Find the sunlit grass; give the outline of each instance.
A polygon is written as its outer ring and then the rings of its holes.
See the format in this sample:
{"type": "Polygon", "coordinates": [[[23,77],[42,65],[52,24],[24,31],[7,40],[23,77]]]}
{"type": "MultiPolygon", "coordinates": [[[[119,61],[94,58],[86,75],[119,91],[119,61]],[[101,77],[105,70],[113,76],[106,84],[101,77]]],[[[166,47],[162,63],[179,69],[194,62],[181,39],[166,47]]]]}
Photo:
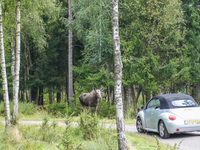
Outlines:
{"type": "MultiPolygon", "coordinates": [[[[40,125],[29,126],[25,125],[20,125],[16,127],[11,128],[8,132],[5,132],[4,124],[0,123],[0,149],[19,150],[28,150],[26,149],[35,150],[42,150],[46,149],[51,150],[55,150],[60,149],[59,146],[65,137],[63,133],[65,133],[66,128],[63,126],[56,126],[55,129],[51,127],[50,130],[46,130],[40,125]]],[[[99,131],[99,136],[91,140],[84,140],[77,127],[73,127],[70,130],[70,137],[73,142],[75,149],[88,150],[114,150],[118,149],[117,139],[117,135],[116,130],[101,128],[99,131]]],[[[158,149],[158,147],[162,150],[173,150],[173,147],[161,143],[157,143],[155,137],[148,137],[127,133],[127,142],[129,150],[154,150],[158,149]]]]}
{"type": "Polygon", "coordinates": [[[128,145],[135,148],[137,150],[175,150],[174,148],[169,145],[168,145],[161,143],[157,143],[156,139],[153,136],[151,137],[142,136],[129,133],[127,133],[128,145]]]}
{"type": "MultiPolygon", "coordinates": [[[[19,113],[18,117],[19,121],[24,121],[22,120],[31,121],[41,121],[45,118],[47,117],[51,121],[65,121],[66,119],[66,117],[65,116],[61,117],[56,117],[43,110],[41,110],[37,112],[32,114],[33,115],[28,115],[19,113]]],[[[101,123],[116,124],[116,120],[115,119],[101,118],[100,120],[100,124],[101,123]]],[[[134,119],[126,119],[124,120],[126,124],[135,124],[136,120],[134,119]]],[[[73,116],[72,119],[73,122],[78,122],[80,120],[80,116],[73,116]]],[[[5,120],[5,118],[2,114],[0,117],[0,120],[5,120]]]]}

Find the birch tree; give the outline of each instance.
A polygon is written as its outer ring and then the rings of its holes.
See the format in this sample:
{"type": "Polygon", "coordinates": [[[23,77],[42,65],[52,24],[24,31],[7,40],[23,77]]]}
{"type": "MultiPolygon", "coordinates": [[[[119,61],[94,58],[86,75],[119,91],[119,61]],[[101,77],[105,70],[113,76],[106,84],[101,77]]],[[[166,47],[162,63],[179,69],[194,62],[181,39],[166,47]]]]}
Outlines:
{"type": "MultiPolygon", "coordinates": [[[[72,64],[73,66],[72,61],[72,38],[73,38],[71,26],[69,26],[68,33],[68,102],[70,106],[71,102],[72,104],[71,99],[73,96],[73,79],[72,64]]],[[[71,6],[71,2],[72,1],[68,0],[68,16],[69,14],[68,19],[70,23],[72,20],[72,13],[71,6]]]]}
{"type": "Polygon", "coordinates": [[[19,91],[19,80],[20,64],[20,16],[21,18],[20,13],[20,1],[18,1],[17,4],[17,21],[16,38],[16,45],[15,62],[14,78],[13,81],[14,79],[13,86],[13,123],[15,124],[17,122],[18,108],[19,91]]]}
{"type": "Polygon", "coordinates": [[[118,137],[118,149],[121,150],[127,150],[127,143],[126,139],[125,128],[123,112],[123,108],[122,93],[122,65],[121,56],[120,45],[119,30],[119,26],[118,7],[118,0],[112,0],[112,21],[113,39],[114,57],[114,79],[115,83],[114,88],[114,93],[116,105],[116,121],[118,137]]]}
{"type": "Polygon", "coordinates": [[[1,1],[0,3],[0,53],[1,67],[2,81],[3,95],[5,111],[5,124],[6,128],[9,128],[11,124],[10,114],[9,97],[8,90],[7,77],[6,70],[5,57],[4,46],[3,33],[3,29],[2,14],[2,10],[1,1]]]}

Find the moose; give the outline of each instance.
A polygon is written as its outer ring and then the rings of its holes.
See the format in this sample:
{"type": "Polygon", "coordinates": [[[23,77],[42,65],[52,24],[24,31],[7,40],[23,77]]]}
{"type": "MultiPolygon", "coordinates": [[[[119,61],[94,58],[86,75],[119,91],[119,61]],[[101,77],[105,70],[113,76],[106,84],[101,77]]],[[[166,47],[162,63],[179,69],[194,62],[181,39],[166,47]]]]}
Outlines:
{"type": "Polygon", "coordinates": [[[89,111],[91,114],[91,107],[95,107],[95,115],[97,115],[97,109],[99,101],[102,99],[101,94],[103,90],[103,88],[99,89],[93,88],[93,90],[89,93],[84,93],[79,96],[79,99],[82,106],[82,112],[84,111],[85,107],[89,107],[89,111]]]}

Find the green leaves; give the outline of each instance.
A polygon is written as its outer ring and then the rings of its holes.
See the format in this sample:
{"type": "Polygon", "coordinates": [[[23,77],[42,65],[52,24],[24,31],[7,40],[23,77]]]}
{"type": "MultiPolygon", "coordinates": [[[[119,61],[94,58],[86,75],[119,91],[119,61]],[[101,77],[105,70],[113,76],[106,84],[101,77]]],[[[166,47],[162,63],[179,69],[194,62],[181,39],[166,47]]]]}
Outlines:
{"type": "Polygon", "coordinates": [[[73,67],[74,74],[74,78],[76,78],[75,83],[76,88],[83,91],[79,91],[79,93],[87,91],[90,92],[92,89],[92,87],[100,88],[101,86],[106,87],[115,85],[114,84],[113,77],[111,74],[109,79],[109,73],[104,69],[98,69],[100,68],[84,65],[80,66],[82,67],[73,67]]]}
{"type": "Polygon", "coordinates": [[[125,13],[122,12],[123,17],[122,18],[123,22],[127,22],[121,28],[123,32],[121,33],[123,57],[122,58],[124,65],[124,77],[123,75],[124,83],[129,84],[134,84],[139,86],[143,88],[143,90],[156,92],[159,88],[159,84],[160,84],[164,81],[168,82],[168,81],[172,82],[176,81],[174,79],[178,71],[179,66],[176,60],[180,55],[180,47],[179,43],[184,37],[184,26],[183,12],[181,8],[181,2],[178,0],[173,1],[167,0],[158,1],[156,0],[141,1],[137,0],[136,1],[132,1],[126,0],[122,5],[122,10],[126,10],[125,13]]]}
{"type": "Polygon", "coordinates": [[[84,47],[82,50],[83,59],[84,63],[96,65],[100,65],[104,62],[108,62],[110,59],[112,52],[112,39],[111,34],[112,36],[111,24],[111,20],[109,15],[111,10],[110,5],[110,1],[108,0],[105,1],[101,0],[77,0],[73,2],[73,11],[75,19],[74,18],[73,27],[76,35],[78,39],[79,40],[83,43],[84,47]]]}

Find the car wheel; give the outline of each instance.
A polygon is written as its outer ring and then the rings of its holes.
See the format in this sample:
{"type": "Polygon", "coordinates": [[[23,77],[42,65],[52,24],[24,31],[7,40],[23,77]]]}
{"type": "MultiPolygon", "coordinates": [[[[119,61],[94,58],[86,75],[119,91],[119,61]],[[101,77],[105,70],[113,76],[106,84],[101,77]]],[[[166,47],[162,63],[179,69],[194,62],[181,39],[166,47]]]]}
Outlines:
{"type": "Polygon", "coordinates": [[[139,133],[143,133],[144,131],[143,127],[142,126],[142,121],[140,117],[137,117],[136,126],[137,130],[139,133]]]}
{"type": "Polygon", "coordinates": [[[159,124],[159,134],[161,138],[169,138],[170,136],[170,134],[169,134],[165,125],[163,121],[160,121],[159,124]]]}

